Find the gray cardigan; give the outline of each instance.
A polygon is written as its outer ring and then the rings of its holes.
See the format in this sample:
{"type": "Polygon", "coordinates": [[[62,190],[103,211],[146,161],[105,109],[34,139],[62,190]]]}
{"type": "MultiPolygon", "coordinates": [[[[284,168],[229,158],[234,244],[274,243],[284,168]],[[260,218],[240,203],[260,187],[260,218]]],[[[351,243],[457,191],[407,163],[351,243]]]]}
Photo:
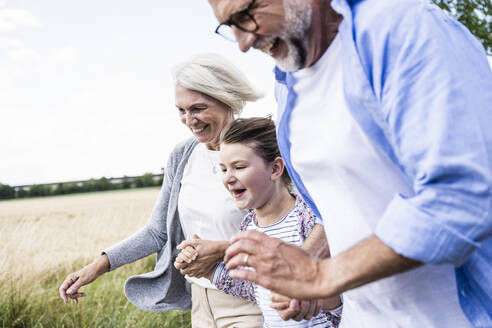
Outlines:
{"type": "Polygon", "coordinates": [[[191,138],[177,145],[174,149],[169,158],[162,188],[159,195],[149,220],[143,228],[131,236],[104,251],[108,255],[110,263],[110,271],[114,270],[123,265],[130,263],[154,253],[158,253],[154,271],[131,277],[125,282],[125,293],[129,301],[143,310],[157,312],[171,310],[187,310],[191,308],[191,294],[189,284],[181,274],[173,265],[174,259],[178,253],[176,247],[184,238],[178,212],[178,198],[184,169],[193,149],[198,143],[197,139],[191,138]]]}

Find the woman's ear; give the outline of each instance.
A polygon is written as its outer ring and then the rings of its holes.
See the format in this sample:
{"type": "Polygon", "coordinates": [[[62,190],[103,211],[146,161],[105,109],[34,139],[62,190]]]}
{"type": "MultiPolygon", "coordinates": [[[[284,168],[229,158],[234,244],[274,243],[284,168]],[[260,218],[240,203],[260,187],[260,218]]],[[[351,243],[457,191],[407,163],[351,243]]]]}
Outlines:
{"type": "Polygon", "coordinates": [[[283,174],[284,168],[285,170],[285,165],[282,158],[280,157],[276,157],[272,163],[270,164],[272,169],[271,178],[272,181],[274,181],[281,178],[283,174]]]}

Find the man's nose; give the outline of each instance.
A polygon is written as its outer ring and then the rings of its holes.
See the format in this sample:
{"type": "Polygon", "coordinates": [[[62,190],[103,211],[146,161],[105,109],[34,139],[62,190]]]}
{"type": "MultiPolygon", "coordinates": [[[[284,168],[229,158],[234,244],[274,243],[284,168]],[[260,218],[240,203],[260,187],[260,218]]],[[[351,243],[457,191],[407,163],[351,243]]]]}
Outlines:
{"type": "Polygon", "coordinates": [[[239,47],[242,52],[246,52],[251,48],[257,37],[254,33],[244,31],[234,26],[231,26],[232,30],[239,47]]]}

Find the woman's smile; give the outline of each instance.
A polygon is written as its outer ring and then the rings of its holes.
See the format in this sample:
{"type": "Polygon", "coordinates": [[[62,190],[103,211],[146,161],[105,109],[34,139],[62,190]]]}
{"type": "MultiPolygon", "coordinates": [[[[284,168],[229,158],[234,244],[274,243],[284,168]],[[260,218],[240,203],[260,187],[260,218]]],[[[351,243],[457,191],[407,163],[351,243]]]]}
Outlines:
{"type": "Polygon", "coordinates": [[[205,143],[208,149],[214,150],[218,150],[218,141],[220,134],[223,129],[233,118],[231,111],[226,105],[215,99],[202,93],[185,88],[177,84],[175,88],[175,97],[176,103],[180,116],[181,122],[186,125],[195,136],[200,143],[205,143]]]}

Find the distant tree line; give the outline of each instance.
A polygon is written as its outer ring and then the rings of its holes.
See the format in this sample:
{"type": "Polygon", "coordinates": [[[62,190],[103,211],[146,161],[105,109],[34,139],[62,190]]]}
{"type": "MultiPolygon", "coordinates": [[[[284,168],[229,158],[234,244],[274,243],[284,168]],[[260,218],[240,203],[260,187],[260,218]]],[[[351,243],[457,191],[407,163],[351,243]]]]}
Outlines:
{"type": "Polygon", "coordinates": [[[9,199],[35,197],[39,197],[79,193],[112,190],[149,187],[162,185],[163,175],[156,175],[152,173],[147,173],[143,175],[135,177],[109,178],[103,177],[99,179],[92,179],[84,181],[74,182],[63,182],[52,184],[35,184],[28,186],[16,187],[0,183],[0,199],[9,199]]]}
{"type": "Polygon", "coordinates": [[[433,0],[438,6],[448,12],[469,29],[471,33],[475,35],[480,40],[489,56],[492,55],[492,0],[433,0]]]}

